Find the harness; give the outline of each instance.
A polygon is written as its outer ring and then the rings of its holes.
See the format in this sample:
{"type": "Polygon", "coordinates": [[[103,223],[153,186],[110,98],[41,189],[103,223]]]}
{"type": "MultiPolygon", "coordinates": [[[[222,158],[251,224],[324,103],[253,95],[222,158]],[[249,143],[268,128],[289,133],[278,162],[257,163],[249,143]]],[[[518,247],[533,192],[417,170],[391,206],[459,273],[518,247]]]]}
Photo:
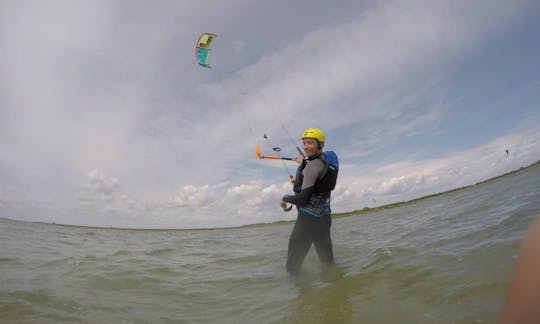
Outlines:
{"type": "Polygon", "coordinates": [[[302,172],[310,160],[320,159],[324,165],[324,169],[314,185],[314,192],[306,206],[298,207],[299,210],[314,217],[321,217],[330,214],[330,192],[335,189],[339,168],[339,163],[336,154],[332,151],[325,151],[320,156],[303,161],[302,164],[298,167],[294,184],[294,190],[296,193],[300,193],[302,188],[303,176],[302,172]]]}
{"type": "Polygon", "coordinates": [[[308,161],[316,159],[320,159],[324,164],[325,166],[322,174],[316,182],[315,187],[315,193],[320,193],[329,192],[335,189],[339,168],[339,162],[336,154],[332,151],[326,151],[317,157],[304,160],[298,168],[296,173],[293,191],[299,193],[301,190],[303,180],[303,176],[302,172],[306,166],[308,161]]]}

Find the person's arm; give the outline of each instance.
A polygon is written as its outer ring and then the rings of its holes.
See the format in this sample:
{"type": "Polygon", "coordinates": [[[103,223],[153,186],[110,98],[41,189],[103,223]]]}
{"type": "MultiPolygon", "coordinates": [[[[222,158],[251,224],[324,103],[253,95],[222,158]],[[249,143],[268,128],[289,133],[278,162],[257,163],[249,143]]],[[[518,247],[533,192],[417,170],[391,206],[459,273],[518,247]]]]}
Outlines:
{"type": "Polygon", "coordinates": [[[311,188],[301,189],[303,190],[299,193],[295,195],[286,195],[283,197],[283,201],[287,203],[290,203],[299,206],[304,206],[308,203],[310,198],[314,191],[314,187],[309,187],[311,188]]]}
{"type": "Polygon", "coordinates": [[[307,204],[311,196],[314,192],[316,183],[321,173],[324,168],[324,163],[318,159],[307,162],[306,166],[302,172],[303,176],[302,188],[300,192],[294,195],[286,195],[283,197],[283,201],[289,203],[299,206],[303,206],[307,204]]]}
{"type": "Polygon", "coordinates": [[[520,245],[518,257],[514,267],[511,279],[508,288],[505,302],[502,309],[500,320],[500,324],[521,323],[519,324],[534,323],[540,323],[540,214],[530,227],[526,236],[520,245]]]}

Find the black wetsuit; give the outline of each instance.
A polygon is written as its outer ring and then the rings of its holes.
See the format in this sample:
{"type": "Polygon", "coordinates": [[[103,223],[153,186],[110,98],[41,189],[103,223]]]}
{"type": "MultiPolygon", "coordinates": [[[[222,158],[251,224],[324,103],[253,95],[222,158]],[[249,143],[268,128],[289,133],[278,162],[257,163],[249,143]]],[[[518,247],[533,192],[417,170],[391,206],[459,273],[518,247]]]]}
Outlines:
{"type": "Polygon", "coordinates": [[[321,262],[325,264],[332,264],[334,260],[331,236],[330,231],[332,221],[331,217],[330,202],[330,192],[334,189],[337,177],[337,170],[330,165],[325,161],[323,156],[318,156],[303,162],[298,169],[294,186],[295,196],[287,195],[283,197],[283,201],[296,205],[298,212],[297,219],[290,237],[286,267],[289,273],[297,273],[300,269],[304,259],[313,243],[321,262]]]}

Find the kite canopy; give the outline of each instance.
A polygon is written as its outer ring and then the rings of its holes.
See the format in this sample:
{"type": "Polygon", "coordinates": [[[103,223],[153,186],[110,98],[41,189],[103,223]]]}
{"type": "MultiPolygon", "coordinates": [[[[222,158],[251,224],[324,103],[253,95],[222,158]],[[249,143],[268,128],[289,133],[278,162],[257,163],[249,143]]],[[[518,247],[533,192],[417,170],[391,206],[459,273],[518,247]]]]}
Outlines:
{"type": "Polygon", "coordinates": [[[196,56],[195,58],[198,64],[205,67],[210,68],[209,59],[210,52],[213,44],[213,42],[216,36],[215,34],[207,33],[203,33],[199,38],[197,42],[195,51],[196,56]]]}

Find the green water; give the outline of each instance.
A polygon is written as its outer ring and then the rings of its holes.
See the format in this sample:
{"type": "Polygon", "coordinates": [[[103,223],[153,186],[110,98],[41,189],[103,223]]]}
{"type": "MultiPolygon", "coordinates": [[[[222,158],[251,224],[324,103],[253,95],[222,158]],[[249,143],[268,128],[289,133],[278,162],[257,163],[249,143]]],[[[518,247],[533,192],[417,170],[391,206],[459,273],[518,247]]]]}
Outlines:
{"type": "Polygon", "coordinates": [[[321,269],[313,249],[305,260],[303,273],[297,278],[289,278],[284,269],[287,245],[292,223],[249,228],[195,231],[150,231],[81,228],[0,219],[0,318],[2,323],[490,323],[496,321],[519,242],[534,216],[540,212],[540,167],[536,166],[485,184],[402,207],[334,220],[332,231],[337,264],[334,268],[321,269]]]}

